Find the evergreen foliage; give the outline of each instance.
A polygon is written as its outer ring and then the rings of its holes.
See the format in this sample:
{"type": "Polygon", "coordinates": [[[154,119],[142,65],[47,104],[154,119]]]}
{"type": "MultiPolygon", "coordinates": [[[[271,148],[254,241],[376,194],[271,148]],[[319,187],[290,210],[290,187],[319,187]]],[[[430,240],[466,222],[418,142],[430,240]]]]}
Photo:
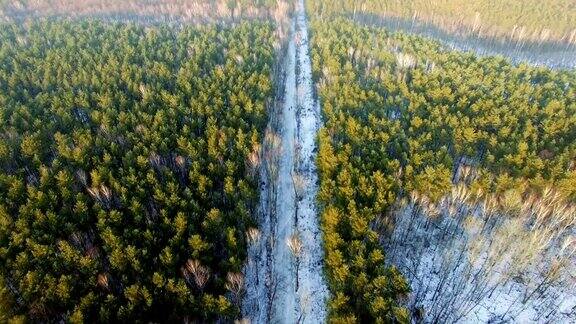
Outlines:
{"type": "Polygon", "coordinates": [[[504,193],[513,188],[556,186],[564,196],[575,200],[576,158],[576,72],[553,70],[520,64],[516,67],[501,57],[480,58],[472,54],[447,50],[435,42],[400,33],[391,33],[379,28],[361,27],[346,19],[318,19],[315,15],[311,26],[313,67],[325,124],[319,135],[318,165],[321,184],[319,191],[325,240],[326,269],[333,298],[329,305],[332,319],[337,322],[406,321],[406,309],[397,308],[398,299],[409,290],[405,281],[396,269],[384,266],[384,252],[372,227],[375,221],[385,219],[398,197],[415,191],[435,202],[451,190],[454,175],[464,166],[471,167],[476,176],[470,186],[474,192],[504,193]]]}
{"type": "Polygon", "coordinates": [[[0,27],[0,225],[0,310],[10,309],[1,316],[23,316],[32,321],[134,322],[233,319],[239,315],[238,305],[230,293],[228,278],[236,278],[241,270],[246,253],[246,230],[256,225],[252,217],[258,199],[256,161],[267,118],[266,107],[273,90],[271,76],[274,63],[274,26],[270,23],[242,23],[234,27],[170,28],[91,22],[40,21],[28,24],[5,24],[0,27]]]}
{"type": "Polygon", "coordinates": [[[576,44],[576,8],[574,2],[562,0],[509,0],[505,1],[491,0],[480,0],[474,1],[456,0],[335,0],[333,1],[310,1],[311,12],[321,17],[342,16],[358,19],[369,16],[384,17],[429,23],[447,32],[465,35],[475,35],[483,37],[492,37],[521,42],[525,41],[538,42],[554,42],[571,45],[576,44]]]}

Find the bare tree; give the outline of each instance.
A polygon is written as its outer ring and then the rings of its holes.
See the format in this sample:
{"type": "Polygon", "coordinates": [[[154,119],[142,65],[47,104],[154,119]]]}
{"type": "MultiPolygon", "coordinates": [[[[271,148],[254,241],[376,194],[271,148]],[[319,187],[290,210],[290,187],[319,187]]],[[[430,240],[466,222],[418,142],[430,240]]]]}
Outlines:
{"type": "Polygon", "coordinates": [[[296,289],[297,291],[299,287],[298,272],[299,274],[300,259],[303,247],[302,242],[298,233],[294,233],[287,239],[286,243],[292,254],[294,258],[294,263],[296,275],[295,274],[296,282],[296,289]]]}
{"type": "Polygon", "coordinates": [[[266,169],[270,179],[274,182],[278,179],[278,161],[281,155],[282,148],[281,147],[281,138],[274,132],[269,129],[267,129],[265,133],[264,142],[265,147],[264,154],[264,161],[266,169]]]}
{"type": "Polygon", "coordinates": [[[249,228],[246,233],[247,240],[249,244],[254,244],[260,239],[261,233],[257,228],[249,228]]]}
{"type": "Polygon", "coordinates": [[[244,275],[241,273],[235,273],[229,272],[227,275],[227,281],[225,285],[226,289],[230,291],[231,292],[236,303],[239,304],[241,299],[241,297],[244,287],[244,275]]]}
{"type": "Polygon", "coordinates": [[[210,271],[208,267],[201,265],[198,260],[191,260],[190,258],[182,269],[183,276],[190,285],[192,282],[192,277],[198,289],[202,291],[208,281],[210,277],[210,271]]]}
{"type": "Polygon", "coordinates": [[[103,184],[102,185],[94,187],[88,188],[86,189],[92,198],[96,200],[99,204],[103,206],[104,208],[109,209],[112,207],[113,203],[113,195],[112,190],[103,184]]]}
{"type": "MultiPolygon", "coordinates": [[[[392,234],[381,239],[388,248],[388,260],[398,266],[412,284],[413,291],[408,303],[414,314],[420,314],[425,321],[440,322],[453,322],[465,319],[481,305],[487,308],[492,300],[507,302],[506,307],[497,314],[501,321],[510,320],[530,307],[538,313],[538,317],[568,316],[556,311],[559,307],[558,298],[567,294],[566,288],[575,285],[575,279],[570,274],[574,269],[574,227],[576,223],[576,207],[565,202],[561,196],[548,188],[537,194],[529,192],[521,193],[508,192],[499,196],[471,193],[464,183],[467,177],[463,176],[460,184],[455,185],[451,193],[435,205],[421,195],[413,193],[409,201],[399,205],[392,234]]],[[[381,229],[390,229],[389,225],[380,219],[372,227],[381,229]]]]}
{"type": "Polygon", "coordinates": [[[250,177],[254,177],[257,175],[260,164],[260,149],[261,151],[260,145],[256,145],[248,156],[247,159],[247,167],[248,173],[250,177]]]}
{"type": "Polygon", "coordinates": [[[97,285],[103,289],[108,290],[109,290],[109,275],[106,273],[99,273],[97,277],[97,285]]]}
{"type": "Polygon", "coordinates": [[[292,253],[294,257],[298,258],[300,256],[303,247],[299,236],[298,234],[293,234],[288,238],[286,243],[292,253]]]}

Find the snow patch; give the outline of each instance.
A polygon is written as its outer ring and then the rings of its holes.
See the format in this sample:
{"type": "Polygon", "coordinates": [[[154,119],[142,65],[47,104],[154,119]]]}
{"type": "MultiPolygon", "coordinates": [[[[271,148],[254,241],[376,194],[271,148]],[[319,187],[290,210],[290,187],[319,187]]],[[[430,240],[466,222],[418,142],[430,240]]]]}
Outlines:
{"type": "Polygon", "coordinates": [[[490,199],[469,203],[470,194],[458,186],[450,197],[446,197],[437,205],[433,205],[423,197],[413,196],[409,202],[397,212],[395,228],[391,236],[383,238],[387,254],[387,261],[397,266],[406,277],[412,289],[407,305],[416,320],[427,322],[472,323],[516,322],[521,323],[574,323],[576,319],[576,259],[573,253],[562,247],[575,238],[574,219],[575,210],[555,203],[551,199],[524,203],[521,215],[508,215],[497,209],[490,199]],[[541,206],[553,206],[551,214],[542,214],[541,206]]]}

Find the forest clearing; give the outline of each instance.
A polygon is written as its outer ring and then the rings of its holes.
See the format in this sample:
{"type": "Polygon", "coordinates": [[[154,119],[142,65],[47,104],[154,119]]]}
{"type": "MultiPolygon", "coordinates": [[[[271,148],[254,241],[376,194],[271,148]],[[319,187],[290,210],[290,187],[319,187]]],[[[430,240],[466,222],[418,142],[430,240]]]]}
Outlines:
{"type": "Polygon", "coordinates": [[[261,198],[272,202],[261,204],[263,216],[261,220],[263,232],[255,246],[250,248],[252,256],[248,259],[247,278],[247,296],[244,313],[252,322],[319,323],[326,321],[325,303],[328,293],[322,274],[323,254],[315,201],[318,186],[315,162],[316,133],[320,124],[320,111],[314,93],[308,45],[307,19],[304,9],[304,2],[300,1],[296,10],[286,57],[284,89],[280,112],[272,119],[279,118],[275,127],[270,127],[271,131],[264,145],[263,155],[266,161],[268,186],[262,187],[261,198]]]}

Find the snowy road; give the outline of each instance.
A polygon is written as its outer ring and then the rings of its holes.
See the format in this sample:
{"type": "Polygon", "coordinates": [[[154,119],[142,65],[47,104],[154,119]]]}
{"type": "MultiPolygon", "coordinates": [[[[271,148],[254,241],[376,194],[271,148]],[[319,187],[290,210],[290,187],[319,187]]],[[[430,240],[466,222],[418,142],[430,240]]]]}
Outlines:
{"type": "Polygon", "coordinates": [[[279,149],[275,152],[265,152],[264,155],[278,154],[275,169],[277,173],[276,181],[272,180],[269,173],[261,191],[260,217],[261,237],[249,248],[248,263],[245,270],[246,280],[246,293],[243,305],[243,315],[254,323],[324,323],[326,318],[326,302],[328,291],[323,275],[323,253],[322,240],[315,199],[318,188],[318,180],[315,162],[316,158],[316,135],[320,125],[320,108],[314,98],[314,92],[309,51],[308,26],[303,0],[300,0],[297,5],[285,62],[284,93],[282,108],[278,118],[279,125],[274,128],[275,136],[279,141],[279,149]]]}

